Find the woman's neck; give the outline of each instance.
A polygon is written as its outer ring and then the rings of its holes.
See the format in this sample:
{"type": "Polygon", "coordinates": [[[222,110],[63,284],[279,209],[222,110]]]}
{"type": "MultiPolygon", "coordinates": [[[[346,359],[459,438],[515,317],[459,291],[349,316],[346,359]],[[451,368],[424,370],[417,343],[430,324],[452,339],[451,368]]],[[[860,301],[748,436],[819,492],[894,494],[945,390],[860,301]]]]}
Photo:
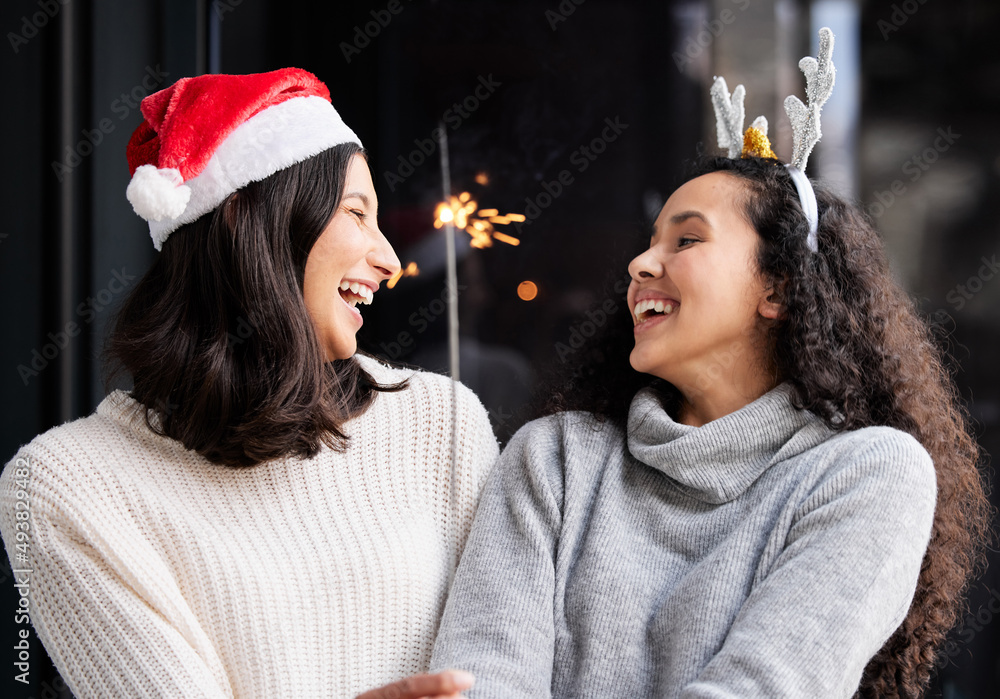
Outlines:
{"type": "Polygon", "coordinates": [[[738,376],[731,375],[713,382],[708,388],[687,387],[674,384],[682,396],[677,422],[698,427],[736,411],[761,397],[780,383],[776,376],[769,372],[753,372],[738,376]]]}

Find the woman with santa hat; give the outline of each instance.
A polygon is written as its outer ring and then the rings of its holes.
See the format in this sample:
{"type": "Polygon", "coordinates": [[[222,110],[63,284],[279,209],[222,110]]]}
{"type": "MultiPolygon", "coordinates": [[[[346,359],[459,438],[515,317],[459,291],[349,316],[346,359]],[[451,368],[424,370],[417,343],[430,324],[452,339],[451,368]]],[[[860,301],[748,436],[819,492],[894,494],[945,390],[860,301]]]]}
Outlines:
{"type": "Polygon", "coordinates": [[[367,697],[452,694],[471,682],[463,673],[425,674],[452,570],[469,530],[479,492],[498,450],[485,410],[472,392],[442,376],[390,368],[358,351],[355,335],[380,284],[398,271],[399,261],[377,225],[378,202],[361,142],[333,108],[327,87],[307,71],[291,68],[255,75],[206,75],[184,79],[142,101],[143,121],[128,144],[129,201],[149,226],[158,257],[122,306],[104,352],[112,367],[132,378],[132,391],[113,390],[90,416],[53,428],[20,449],[0,478],[0,529],[8,552],[29,579],[31,622],[58,670],[76,696],[263,697],[348,696],[397,681],[367,697]]]}

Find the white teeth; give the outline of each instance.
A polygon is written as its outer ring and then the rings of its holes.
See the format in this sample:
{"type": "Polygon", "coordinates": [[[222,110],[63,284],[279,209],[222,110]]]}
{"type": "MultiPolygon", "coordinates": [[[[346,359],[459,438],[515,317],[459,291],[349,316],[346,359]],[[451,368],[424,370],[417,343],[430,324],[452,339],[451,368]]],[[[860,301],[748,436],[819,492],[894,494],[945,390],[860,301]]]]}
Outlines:
{"type": "Polygon", "coordinates": [[[664,314],[670,314],[674,311],[675,307],[673,303],[659,299],[647,299],[637,303],[634,308],[634,315],[638,320],[644,314],[651,311],[655,313],[664,314]]]}
{"type": "Polygon", "coordinates": [[[339,286],[340,291],[349,291],[356,296],[361,298],[356,298],[347,302],[354,306],[359,303],[366,305],[371,305],[373,298],[373,291],[367,286],[356,282],[342,281],[339,286]]]}

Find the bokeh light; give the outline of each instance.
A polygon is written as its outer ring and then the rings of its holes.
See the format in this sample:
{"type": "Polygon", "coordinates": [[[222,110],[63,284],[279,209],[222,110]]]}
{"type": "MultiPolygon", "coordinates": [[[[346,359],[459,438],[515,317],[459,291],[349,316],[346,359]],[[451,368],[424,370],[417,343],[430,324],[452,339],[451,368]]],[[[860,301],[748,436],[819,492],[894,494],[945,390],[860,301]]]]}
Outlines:
{"type": "Polygon", "coordinates": [[[530,301],[536,298],[538,291],[537,285],[532,281],[522,281],[517,288],[517,293],[519,298],[526,301],[530,301]]]}

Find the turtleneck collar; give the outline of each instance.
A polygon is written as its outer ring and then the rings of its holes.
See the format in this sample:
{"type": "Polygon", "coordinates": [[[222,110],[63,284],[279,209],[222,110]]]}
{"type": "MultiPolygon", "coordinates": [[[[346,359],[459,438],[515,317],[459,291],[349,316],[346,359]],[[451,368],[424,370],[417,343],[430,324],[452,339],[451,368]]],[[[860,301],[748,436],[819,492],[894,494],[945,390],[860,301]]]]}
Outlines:
{"type": "MultiPolygon", "coordinates": [[[[146,423],[146,417],[143,405],[134,399],[129,392],[118,389],[109,393],[96,409],[97,413],[145,433],[150,432],[146,423]]],[[[150,423],[156,431],[162,429],[160,418],[156,411],[149,411],[150,423]]]]}
{"type": "Polygon", "coordinates": [[[671,418],[652,389],[646,388],[637,393],[631,404],[628,420],[628,449],[635,458],[673,479],[695,498],[713,504],[728,502],[739,496],[773,464],[802,452],[827,439],[832,433],[819,418],[809,411],[796,409],[791,402],[793,387],[786,381],[742,408],[700,427],[685,425],[671,418]]]}

